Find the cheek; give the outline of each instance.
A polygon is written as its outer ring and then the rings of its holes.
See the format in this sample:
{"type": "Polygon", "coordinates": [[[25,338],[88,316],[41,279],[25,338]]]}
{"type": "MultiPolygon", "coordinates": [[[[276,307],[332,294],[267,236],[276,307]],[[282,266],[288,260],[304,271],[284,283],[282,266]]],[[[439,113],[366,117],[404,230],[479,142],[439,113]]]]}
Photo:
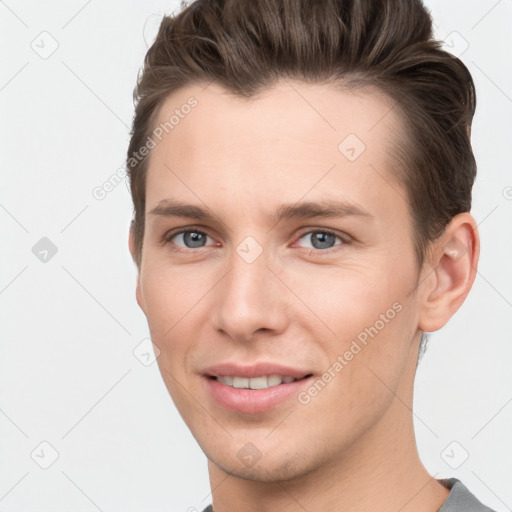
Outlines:
{"type": "MultiPolygon", "coordinates": [[[[300,299],[304,306],[296,301],[295,310],[301,309],[307,313],[307,319],[314,322],[310,326],[317,326],[319,319],[327,331],[328,339],[336,340],[342,345],[360,335],[364,338],[365,329],[370,329],[376,324],[379,331],[386,330],[399,314],[399,310],[405,299],[408,279],[404,270],[397,272],[381,254],[376,257],[364,258],[351,257],[336,265],[321,265],[288,269],[283,276],[284,282],[293,283],[293,292],[300,299]]],[[[304,328],[308,328],[305,322],[304,328]]]]}
{"type": "Polygon", "coordinates": [[[190,347],[187,341],[196,337],[193,329],[197,322],[193,320],[194,305],[200,300],[200,290],[204,295],[204,289],[198,285],[191,286],[191,278],[178,268],[155,264],[148,264],[141,274],[141,289],[146,308],[146,315],[152,341],[161,350],[157,362],[162,377],[176,407],[182,416],[186,414],[192,405],[182,389],[187,378],[183,362],[190,347]]]}
{"type": "Polygon", "coordinates": [[[174,330],[174,326],[181,320],[194,305],[198,303],[205,292],[205,287],[199,282],[194,282],[194,277],[177,267],[172,267],[161,265],[148,265],[141,273],[141,291],[145,306],[148,323],[153,333],[158,339],[167,338],[170,329],[174,330]]]}
{"type": "Polygon", "coordinates": [[[165,263],[161,264],[148,265],[141,274],[141,288],[146,308],[146,315],[152,341],[161,350],[157,361],[164,380],[173,397],[179,397],[183,390],[177,382],[185,382],[189,373],[190,354],[194,354],[203,341],[212,337],[204,332],[212,327],[208,323],[211,310],[208,294],[212,293],[215,284],[219,277],[219,273],[206,268],[201,269],[190,266],[171,266],[165,263]]]}
{"type": "Polygon", "coordinates": [[[390,392],[378,377],[392,388],[397,386],[409,353],[411,339],[414,332],[414,304],[408,294],[411,284],[406,268],[401,272],[392,272],[380,261],[346,265],[342,268],[327,267],[315,273],[315,278],[303,276],[295,280],[294,290],[298,296],[307,297],[308,314],[300,319],[302,329],[309,332],[324,354],[325,369],[331,368],[331,373],[336,375],[332,388],[349,409],[359,410],[358,401],[366,402],[369,407],[372,401],[388,400],[390,392]]]}
{"type": "MultiPolygon", "coordinates": [[[[401,308],[387,324],[374,323],[361,329],[355,325],[360,319],[351,319],[350,331],[358,333],[354,336],[340,337],[324,348],[328,355],[328,365],[324,372],[335,376],[324,387],[318,386],[322,390],[318,392],[312,391],[310,404],[305,406],[304,417],[324,417],[324,425],[318,429],[327,429],[342,442],[351,443],[355,437],[376,423],[386,412],[399,392],[409,354],[409,344],[406,337],[408,323],[406,310],[401,308]]],[[[346,329],[339,321],[339,331],[346,329]]]]}

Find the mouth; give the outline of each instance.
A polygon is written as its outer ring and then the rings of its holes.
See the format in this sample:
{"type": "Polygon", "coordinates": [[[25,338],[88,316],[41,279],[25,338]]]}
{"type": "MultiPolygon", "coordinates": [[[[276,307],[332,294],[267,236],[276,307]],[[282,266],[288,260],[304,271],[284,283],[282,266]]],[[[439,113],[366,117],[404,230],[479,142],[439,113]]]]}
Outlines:
{"type": "Polygon", "coordinates": [[[286,405],[291,406],[293,400],[306,386],[310,385],[314,374],[308,371],[276,364],[260,362],[249,366],[229,363],[225,363],[204,369],[202,375],[206,393],[212,400],[212,404],[226,411],[250,414],[262,413],[286,405]]]}
{"type": "Polygon", "coordinates": [[[240,389],[244,389],[259,390],[266,389],[284,384],[289,384],[298,381],[306,379],[312,376],[311,373],[299,378],[288,375],[280,375],[276,374],[257,376],[255,377],[231,376],[226,375],[222,376],[207,376],[211,379],[233,388],[240,389]]]}

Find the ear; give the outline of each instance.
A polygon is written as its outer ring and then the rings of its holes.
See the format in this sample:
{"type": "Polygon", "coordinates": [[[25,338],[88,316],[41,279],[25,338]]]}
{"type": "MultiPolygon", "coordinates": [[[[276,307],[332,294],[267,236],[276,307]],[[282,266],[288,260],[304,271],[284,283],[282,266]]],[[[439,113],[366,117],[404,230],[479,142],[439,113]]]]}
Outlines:
{"type": "Polygon", "coordinates": [[[455,216],[446,227],[444,233],[434,244],[431,251],[430,264],[425,267],[426,275],[423,279],[422,302],[418,328],[425,332],[433,332],[443,327],[459,308],[467,297],[476,276],[480,247],[479,236],[475,220],[468,211],[455,216]]]}
{"type": "Polygon", "coordinates": [[[128,242],[129,246],[129,250],[133,260],[137,266],[136,292],[136,299],[139,306],[143,311],[145,313],[144,303],[141,290],[140,275],[140,264],[137,264],[136,252],[135,241],[134,228],[134,224],[132,220],[129,231],[129,238],[128,242]]]}

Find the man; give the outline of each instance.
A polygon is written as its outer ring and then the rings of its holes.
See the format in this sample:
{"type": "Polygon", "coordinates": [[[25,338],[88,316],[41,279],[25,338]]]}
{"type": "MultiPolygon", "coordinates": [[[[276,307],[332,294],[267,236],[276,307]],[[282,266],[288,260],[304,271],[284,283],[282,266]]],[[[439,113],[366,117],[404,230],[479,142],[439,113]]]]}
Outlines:
{"type": "Polygon", "coordinates": [[[160,349],[159,368],[176,407],[207,457],[213,501],[207,512],[326,510],[409,512],[490,511],[458,480],[432,478],[418,457],[412,418],[414,376],[426,334],[442,328],[463,303],[473,283],[480,251],[476,223],[469,211],[476,166],[469,138],[476,101],[473,81],[466,67],[432,39],[432,20],[420,0],[250,0],[196,0],[175,17],[165,17],[153,46],[148,51],[136,93],[137,104],[127,162],[135,211],[128,245],[138,269],[136,297],[148,320],[152,341],[160,349]]]}

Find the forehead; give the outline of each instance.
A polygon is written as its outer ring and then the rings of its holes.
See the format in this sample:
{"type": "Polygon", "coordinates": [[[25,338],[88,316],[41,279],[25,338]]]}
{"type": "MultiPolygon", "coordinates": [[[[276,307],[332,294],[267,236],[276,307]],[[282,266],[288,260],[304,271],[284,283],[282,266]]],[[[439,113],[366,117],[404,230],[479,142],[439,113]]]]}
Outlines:
{"type": "Polygon", "coordinates": [[[400,195],[400,185],[393,175],[397,164],[392,157],[393,145],[400,126],[392,100],[375,89],[343,90],[331,84],[307,84],[302,82],[282,81],[249,99],[235,97],[215,82],[207,86],[196,84],[177,90],[167,98],[160,108],[155,126],[162,129],[161,140],[155,139],[156,147],[151,150],[147,181],[147,211],[167,196],[180,197],[197,203],[200,197],[212,199],[213,190],[221,207],[230,198],[240,197],[239,208],[255,208],[263,198],[272,203],[297,201],[307,193],[309,200],[327,194],[342,195],[359,203],[369,203],[377,197],[396,202],[400,195]]]}
{"type": "Polygon", "coordinates": [[[243,143],[242,150],[247,150],[249,145],[253,147],[288,137],[296,138],[298,143],[303,141],[318,144],[326,149],[337,148],[338,142],[347,134],[354,133],[367,145],[371,145],[373,150],[383,147],[391,132],[398,128],[399,122],[394,111],[395,103],[385,94],[373,87],[345,89],[331,84],[315,84],[286,80],[281,80],[271,87],[261,90],[255,97],[243,98],[234,95],[215,82],[208,85],[195,84],[186,86],[169,95],[159,109],[156,125],[164,127],[171,122],[163,136],[165,138],[172,133],[174,139],[185,139],[198,143],[195,148],[199,151],[213,145],[220,149],[232,146],[231,142],[235,137],[238,143],[243,143]],[[194,102],[195,106],[190,108],[186,105],[194,102]]]}

